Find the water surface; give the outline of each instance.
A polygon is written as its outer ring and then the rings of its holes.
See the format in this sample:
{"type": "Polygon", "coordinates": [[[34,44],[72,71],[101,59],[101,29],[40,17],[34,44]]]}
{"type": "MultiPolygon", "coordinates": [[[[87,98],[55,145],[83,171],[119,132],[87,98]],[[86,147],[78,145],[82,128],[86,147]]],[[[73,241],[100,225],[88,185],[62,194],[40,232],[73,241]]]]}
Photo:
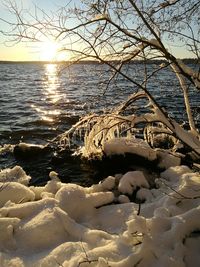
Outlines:
{"type": "MultiPolygon", "coordinates": [[[[54,64],[30,63],[12,63],[8,64],[0,64],[0,144],[17,144],[20,142],[24,142],[36,144],[45,144],[54,137],[68,129],[82,116],[90,112],[98,112],[103,109],[107,108],[111,108],[125,100],[129,94],[134,92],[137,88],[131,83],[126,81],[122,76],[118,76],[117,80],[111,82],[108,89],[106,85],[112,75],[106,66],[99,64],[77,64],[67,68],[61,65],[54,64]]],[[[90,184],[97,175],[95,169],[91,166],[71,157],[67,152],[66,154],[56,160],[52,160],[51,155],[39,155],[33,159],[16,159],[11,155],[3,154],[0,158],[0,168],[11,167],[17,164],[22,166],[33,178],[34,181],[41,182],[48,179],[48,174],[50,170],[57,170],[62,177],[69,182],[86,183],[90,184]]],[[[176,116],[182,123],[186,118],[182,94],[174,75],[168,69],[164,69],[159,74],[154,76],[149,82],[149,89],[160,104],[166,108],[171,116],[176,116]]],[[[139,82],[143,82],[144,72],[144,67],[140,64],[132,64],[130,67],[126,66],[123,71],[131,76],[139,82]]],[[[193,111],[197,110],[200,105],[200,98],[198,92],[192,91],[191,95],[193,111]]],[[[149,72],[157,67],[155,64],[148,64],[149,72]]],[[[199,114],[196,112],[197,122],[199,126],[199,114]]]]}

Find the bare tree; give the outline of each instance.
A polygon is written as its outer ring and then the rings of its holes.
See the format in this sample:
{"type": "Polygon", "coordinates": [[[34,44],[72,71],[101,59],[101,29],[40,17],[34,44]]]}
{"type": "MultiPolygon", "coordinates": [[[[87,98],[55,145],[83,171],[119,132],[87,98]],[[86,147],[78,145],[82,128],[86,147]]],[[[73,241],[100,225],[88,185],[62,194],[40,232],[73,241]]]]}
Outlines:
{"type": "Polygon", "coordinates": [[[69,65],[82,60],[95,60],[106,65],[113,71],[108,82],[106,88],[119,75],[133,85],[133,93],[125,103],[113,110],[99,115],[94,114],[84,117],[68,131],[57,138],[65,146],[68,142],[71,135],[80,130],[84,130],[85,149],[87,156],[101,153],[105,141],[128,133],[133,136],[138,131],[137,126],[143,124],[143,130],[144,138],[153,146],[153,137],[157,134],[163,133],[172,136],[191,150],[198,160],[200,156],[200,136],[191,110],[190,95],[191,88],[198,92],[200,88],[200,74],[199,70],[200,54],[200,2],[196,0],[142,0],[138,1],[128,0],[94,0],[90,1],[84,0],[77,6],[70,0],[65,6],[58,8],[57,12],[47,13],[35,6],[34,14],[18,6],[14,0],[6,1],[7,6],[11,13],[15,15],[15,21],[5,21],[10,27],[10,31],[3,32],[12,43],[24,41],[40,41],[45,37],[52,38],[61,44],[60,50],[71,56],[69,65]],[[189,129],[185,129],[182,123],[176,121],[176,117],[170,117],[167,110],[163,109],[159,101],[149,88],[149,82],[164,69],[169,67],[176,76],[185,105],[189,129]],[[193,55],[197,66],[191,68],[173,54],[173,47],[177,42],[193,55]],[[127,66],[136,61],[144,64],[144,78],[142,82],[135,79],[135,73],[126,72],[127,66]],[[132,109],[140,99],[144,99],[148,104],[146,111],[137,115],[132,109]],[[148,61],[158,58],[164,62],[152,70],[148,68],[148,61]]]}

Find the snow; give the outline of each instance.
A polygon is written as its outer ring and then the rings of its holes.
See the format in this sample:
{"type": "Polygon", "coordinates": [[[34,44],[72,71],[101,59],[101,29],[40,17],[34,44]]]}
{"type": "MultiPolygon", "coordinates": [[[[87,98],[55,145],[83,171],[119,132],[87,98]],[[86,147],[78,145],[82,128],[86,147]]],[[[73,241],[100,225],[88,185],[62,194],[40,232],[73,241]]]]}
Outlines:
{"type": "Polygon", "coordinates": [[[127,193],[127,194],[131,195],[136,188],[139,187],[144,187],[149,188],[149,186],[148,182],[144,176],[143,172],[141,171],[130,171],[132,172],[128,172],[120,179],[118,188],[119,192],[123,193],[123,194],[127,193]]]}
{"type": "Polygon", "coordinates": [[[31,177],[27,175],[26,174],[23,169],[19,166],[16,166],[12,169],[5,169],[0,171],[0,182],[9,182],[13,181],[18,182],[25,185],[28,185],[29,181],[30,181],[31,177]]]}
{"type": "Polygon", "coordinates": [[[169,151],[163,150],[157,150],[157,156],[159,160],[159,162],[158,166],[161,168],[168,169],[170,167],[177,166],[181,164],[181,155],[177,154],[179,153],[174,154],[167,152],[169,151]]]}
{"type": "Polygon", "coordinates": [[[62,183],[59,179],[59,174],[51,171],[50,176],[51,180],[43,187],[28,186],[29,178],[20,166],[0,171],[0,201],[1,205],[0,212],[0,267],[53,267],[57,266],[70,267],[80,266],[115,267],[130,267],[134,266],[145,267],[176,267],[189,266],[198,267],[200,260],[200,174],[194,172],[186,166],[179,165],[171,167],[162,172],[155,181],[155,186],[151,189],[142,171],[133,171],[108,177],[99,184],[95,184],[90,187],[83,187],[79,185],[62,183]],[[140,205],[130,201],[132,194],[136,190],[136,200],[144,201],[140,205]],[[126,194],[130,194],[130,198],[126,194]]]}
{"type": "Polygon", "coordinates": [[[147,158],[147,159],[152,161],[156,159],[157,158],[157,154],[156,151],[151,148],[144,140],[137,138],[122,137],[120,138],[114,138],[104,143],[104,147],[103,149],[104,153],[108,156],[115,154],[122,154],[129,153],[136,154],[143,157],[147,158]]]}
{"type": "Polygon", "coordinates": [[[129,203],[130,202],[129,198],[125,195],[120,195],[118,198],[118,202],[121,203],[129,203]]]}
{"type": "Polygon", "coordinates": [[[27,187],[21,184],[14,182],[9,182],[7,183],[0,183],[0,207],[10,200],[11,201],[14,203],[25,202],[34,200],[35,196],[33,192],[27,187]]]}
{"type": "Polygon", "coordinates": [[[153,199],[153,195],[151,191],[152,190],[150,190],[146,188],[141,188],[137,191],[136,195],[136,199],[143,201],[146,200],[151,201],[153,199]]]}
{"type": "Polygon", "coordinates": [[[105,14],[97,14],[93,19],[93,21],[104,20],[108,20],[109,19],[109,15],[104,13],[105,14]]]}

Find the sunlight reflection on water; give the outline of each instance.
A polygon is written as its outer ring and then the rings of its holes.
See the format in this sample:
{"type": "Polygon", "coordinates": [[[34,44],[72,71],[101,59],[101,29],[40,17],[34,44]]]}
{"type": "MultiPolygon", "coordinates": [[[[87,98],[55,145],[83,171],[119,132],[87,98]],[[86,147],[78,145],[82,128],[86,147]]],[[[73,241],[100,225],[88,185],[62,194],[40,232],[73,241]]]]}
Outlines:
{"type": "Polygon", "coordinates": [[[46,66],[46,70],[45,74],[46,76],[46,80],[44,83],[44,92],[43,92],[47,97],[48,101],[54,104],[58,102],[61,98],[61,96],[58,92],[58,88],[60,84],[59,82],[59,78],[57,74],[57,65],[55,64],[47,64],[46,66]]]}
{"type": "Polygon", "coordinates": [[[42,85],[42,92],[41,92],[44,96],[43,101],[46,101],[44,106],[38,106],[34,104],[31,105],[32,109],[36,111],[39,116],[41,120],[48,122],[54,122],[56,116],[60,115],[60,110],[56,108],[56,103],[57,103],[61,100],[62,96],[59,92],[59,89],[58,91],[60,85],[59,78],[57,74],[57,65],[55,64],[49,64],[45,65],[45,80],[42,85]],[[47,105],[45,104],[49,104],[50,105],[47,105]]]}

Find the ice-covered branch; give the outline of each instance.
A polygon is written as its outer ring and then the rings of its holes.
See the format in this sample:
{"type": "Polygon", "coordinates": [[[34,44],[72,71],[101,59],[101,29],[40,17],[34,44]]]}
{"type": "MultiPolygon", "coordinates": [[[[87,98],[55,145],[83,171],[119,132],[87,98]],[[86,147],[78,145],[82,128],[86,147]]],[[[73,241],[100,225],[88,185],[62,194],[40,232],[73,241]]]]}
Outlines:
{"type": "Polygon", "coordinates": [[[195,125],[192,114],[189,100],[188,95],[188,87],[186,83],[185,79],[179,71],[176,65],[175,64],[171,64],[171,66],[177,76],[178,79],[181,87],[182,88],[185,102],[186,109],[188,117],[188,119],[191,131],[197,136],[199,136],[199,134],[195,126],[195,125]]]}

